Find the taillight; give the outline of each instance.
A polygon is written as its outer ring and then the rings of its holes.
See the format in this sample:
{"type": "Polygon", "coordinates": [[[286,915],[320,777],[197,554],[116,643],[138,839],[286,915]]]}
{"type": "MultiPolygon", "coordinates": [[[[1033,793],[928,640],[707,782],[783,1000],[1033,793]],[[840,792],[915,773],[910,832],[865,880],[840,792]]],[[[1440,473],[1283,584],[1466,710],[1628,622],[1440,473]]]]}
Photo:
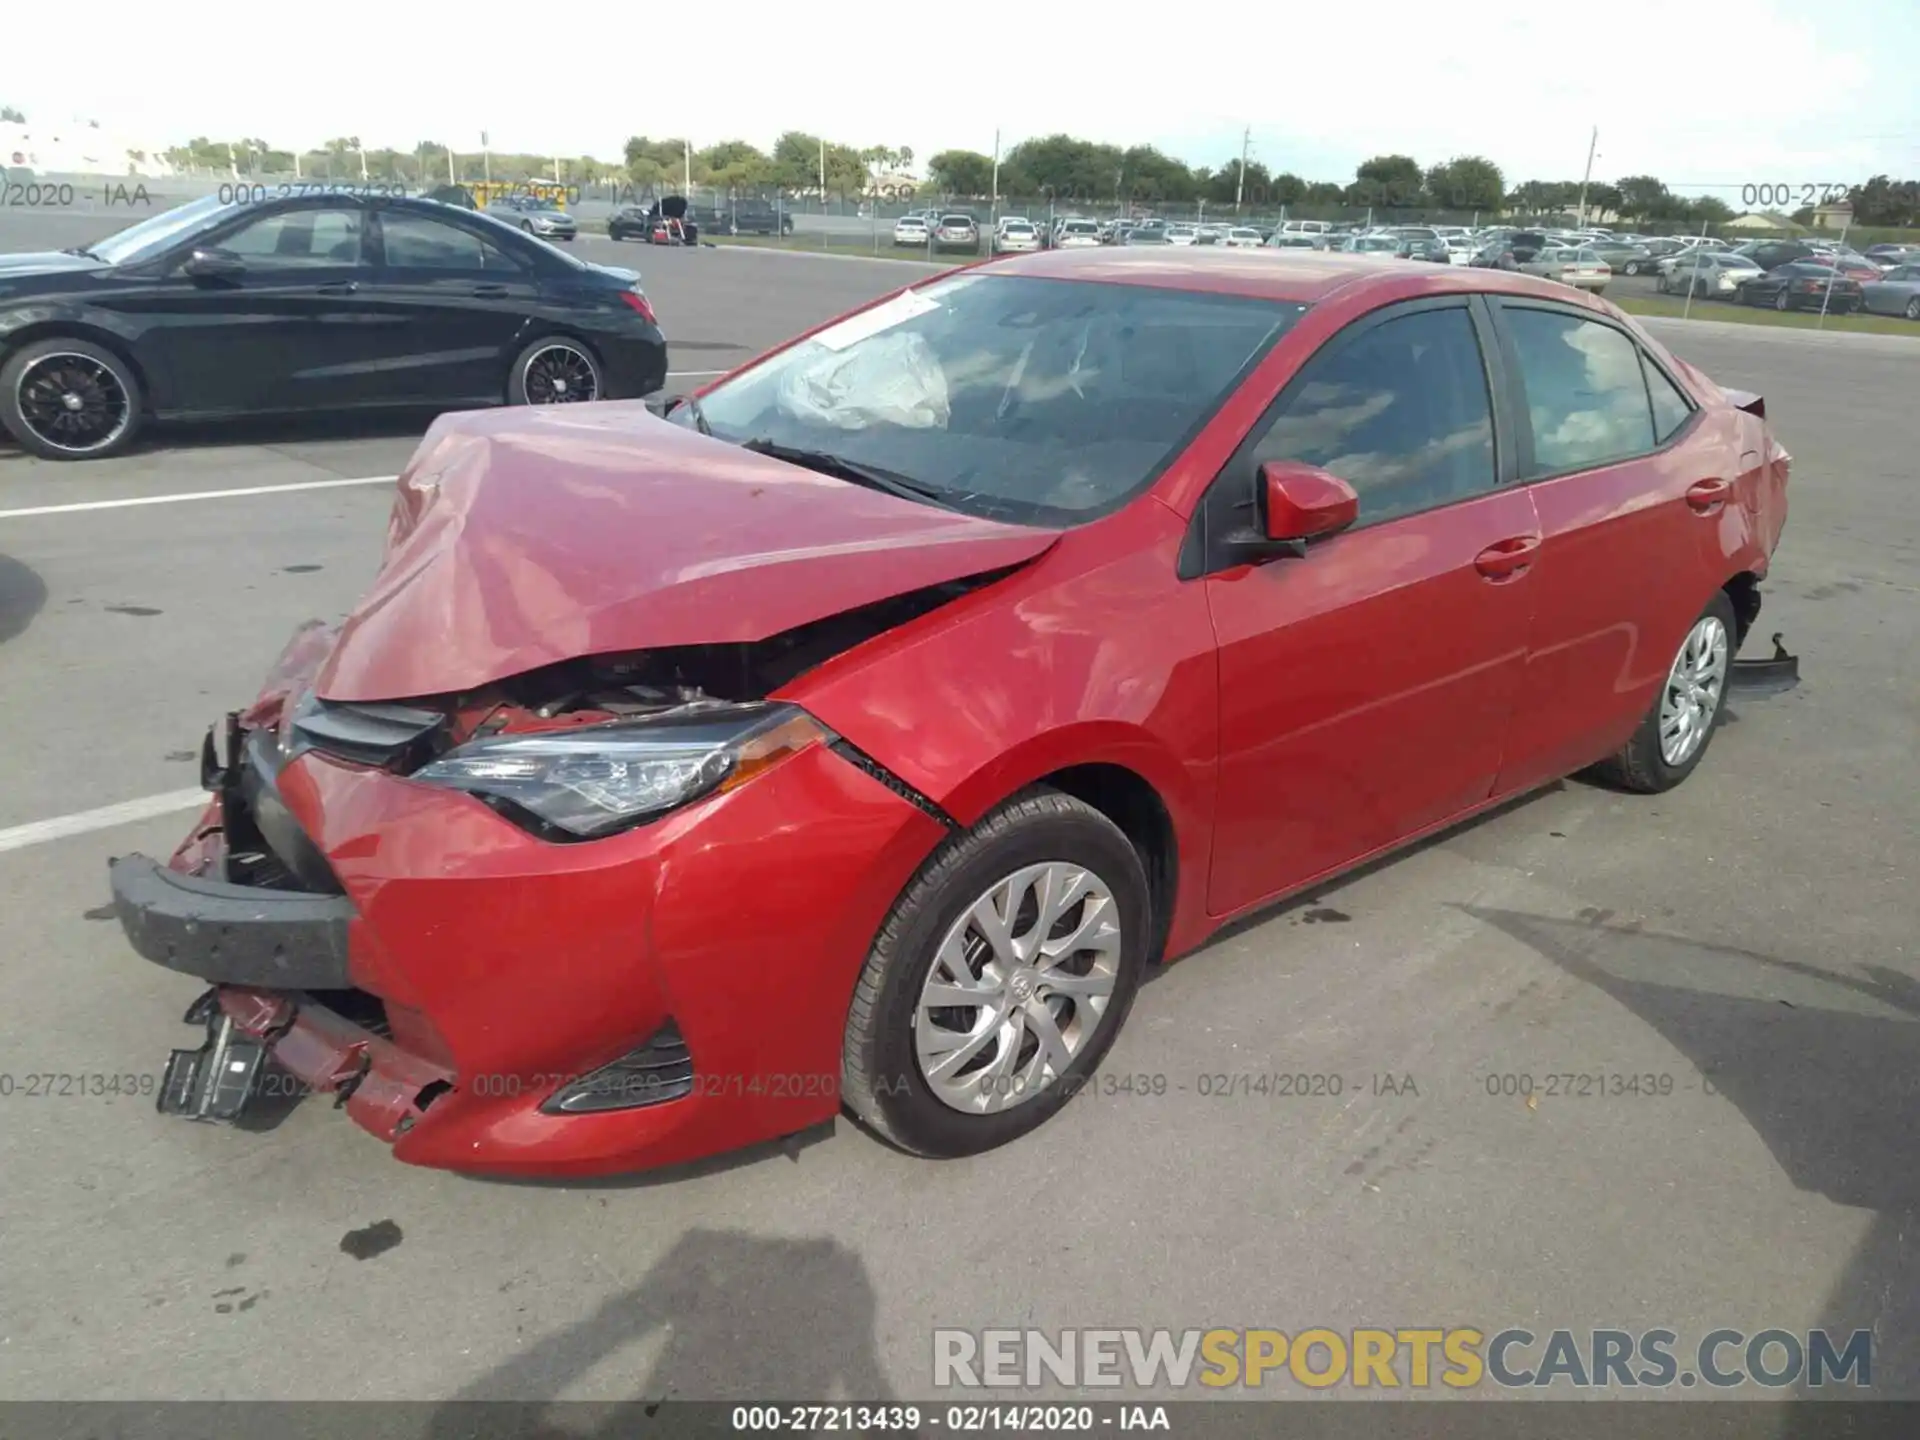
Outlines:
{"type": "Polygon", "coordinates": [[[647,297],[637,288],[621,292],[621,298],[632,309],[637,312],[650,324],[658,324],[657,317],[647,297]]]}

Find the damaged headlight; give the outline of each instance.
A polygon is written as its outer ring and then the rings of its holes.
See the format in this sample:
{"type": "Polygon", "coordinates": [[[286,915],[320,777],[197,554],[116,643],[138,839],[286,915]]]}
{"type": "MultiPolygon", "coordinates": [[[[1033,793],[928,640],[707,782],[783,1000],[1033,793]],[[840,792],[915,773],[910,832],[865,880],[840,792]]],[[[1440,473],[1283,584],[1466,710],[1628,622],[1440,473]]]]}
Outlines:
{"type": "Polygon", "coordinates": [[[413,779],[473,793],[512,817],[565,832],[561,838],[593,838],[617,832],[706,796],[734,788],[781,759],[827,736],[826,730],[803,712],[787,704],[760,704],[718,706],[564,730],[494,737],[464,744],[413,774],[413,779]]]}

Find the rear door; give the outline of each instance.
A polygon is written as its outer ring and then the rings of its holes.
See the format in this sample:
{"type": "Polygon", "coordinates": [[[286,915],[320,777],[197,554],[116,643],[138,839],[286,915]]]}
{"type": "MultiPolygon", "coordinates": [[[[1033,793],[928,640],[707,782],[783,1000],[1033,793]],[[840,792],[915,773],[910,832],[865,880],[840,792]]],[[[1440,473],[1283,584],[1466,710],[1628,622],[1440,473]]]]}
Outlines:
{"type": "Polygon", "coordinates": [[[486,235],[481,226],[396,208],[375,208],[373,287],[381,303],[406,317],[405,344],[396,349],[382,378],[387,398],[396,402],[495,401],[505,396],[508,371],[539,297],[538,283],[528,264],[486,235]]]}
{"type": "Polygon", "coordinates": [[[1583,308],[1505,296],[1494,304],[1512,396],[1520,477],[1538,515],[1542,544],[1536,581],[1534,628],[1498,791],[1520,791],[1598,760],[1625,742],[1648,710],[1684,635],[1724,578],[1712,570],[1713,528],[1741,475],[1729,418],[1710,416],[1624,327],[1583,308]]]}
{"type": "Polygon", "coordinates": [[[1493,788],[1527,650],[1536,579],[1530,562],[1538,530],[1529,493],[1508,483],[1512,459],[1496,449],[1494,415],[1500,360],[1484,305],[1465,296],[1395,305],[1359,320],[1329,341],[1297,371],[1208,493],[1199,521],[1214,538],[1247,524],[1260,465],[1269,460],[1305,460],[1347,480],[1361,497],[1357,526],[1265,564],[1232,563],[1229,554],[1201,562],[1219,645],[1220,785],[1208,909],[1220,915],[1297,886],[1441,823],[1485,800],[1493,788]]]}

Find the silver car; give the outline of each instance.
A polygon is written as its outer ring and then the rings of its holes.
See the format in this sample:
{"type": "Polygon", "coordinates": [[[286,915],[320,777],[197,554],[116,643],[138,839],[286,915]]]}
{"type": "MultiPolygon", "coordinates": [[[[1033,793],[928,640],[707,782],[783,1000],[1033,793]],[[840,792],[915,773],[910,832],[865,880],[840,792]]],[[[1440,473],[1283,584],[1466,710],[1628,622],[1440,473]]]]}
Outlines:
{"type": "Polygon", "coordinates": [[[1920,321],[1920,263],[1897,266],[1887,272],[1882,279],[1862,284],[1863,308],[1866,312],[1890,315],[1901,315],[1910,320],[1920,321]]]}
{"type": "Polygon", "coordinates": [[[1040,236],[1035,226],[1026,220],[1010,220],[1001,223],[992,236],[990,248],[993,254],[1033,252],[1041,248],[1040,236]]]}
{"type": "Polygon", "coordinates": [[[1656,287],[1663,294],[1686,294],[1690,291],[1695,296],[1733,296],[1743,282],[1764,273],[1762,267],[1749,257],[1729,252],[1715,252],[1697,248],[1663,260],[1659,266],[1656,287]]]}
{"type": "Polygon", "coordinates": [[[1519,271],[1556,280],[1567,285],[1597,294],[1603,292],[1612,277],[1611,268],[1595,250],[1586,247],[1556,246],[1542,249],[1530,259],[1519,264],[1519,271]]]}

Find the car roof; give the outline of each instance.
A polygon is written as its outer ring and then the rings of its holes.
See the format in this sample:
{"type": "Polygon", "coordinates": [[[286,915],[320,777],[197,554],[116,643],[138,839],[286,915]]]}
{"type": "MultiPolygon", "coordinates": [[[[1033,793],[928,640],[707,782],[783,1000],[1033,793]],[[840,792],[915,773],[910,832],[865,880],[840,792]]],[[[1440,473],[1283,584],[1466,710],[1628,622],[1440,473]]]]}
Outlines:
{"type": "MultiPolygon", "coordinates": [[[[1585,298],[1557,283],[1517,272],[1450,266],[1417,265],[1395,259],[1374,259],[1365,255],[1290,249],[1234,250],[1158,247],[1151,249],[1115,248],[1043,251],[984,262],[989,273],[1130,284],[1312,304],[1334,297],[1387,301],[1428,295],[1499,293],[1581,303],[1585,298]]],[[[1604,309],[1597,300],[1587,308],[1604,309]]]]}

